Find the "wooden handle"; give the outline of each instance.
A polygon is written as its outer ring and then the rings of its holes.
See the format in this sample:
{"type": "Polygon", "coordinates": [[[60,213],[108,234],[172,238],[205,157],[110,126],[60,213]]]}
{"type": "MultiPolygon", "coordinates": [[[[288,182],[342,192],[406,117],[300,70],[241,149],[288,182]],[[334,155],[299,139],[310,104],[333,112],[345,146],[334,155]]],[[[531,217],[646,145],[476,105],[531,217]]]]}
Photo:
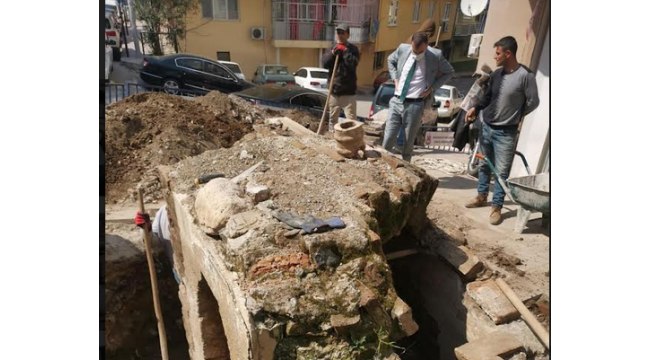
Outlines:
{"type": "Polygon", "coordinates": [[[337,68],[339,59],[339,55],[336,55],[335,63],[333,69],[330,81],[328,93],[325,105],[317,133],[319,135],[323,135],[325,131],[324,130],[324,123],[326,116],[328,108],[330,98],[333,86],[334,78],[337,68]]]}
{"type": "Polygon", "coordinates": [[[510,287],[500,278],[495,280],[497,284],[512,304],[520,313],[522,318],[530,328],[541,341],[547,349],[550,349],[550,341],[549,334],[542,325],[521,301],[510,287]]]}
{"type": "MultiPolygon", "coordinates": [[[[151,239],[151,235],[147,226],[144,226],[144,234],[145,250],[146,254],[152,290],[155,314],[157,319],[157,324],[158,328],[162,360],[169,360],[168,354],[166,334],[163,318],[163,316],[159,300],[159,296],[157,278],[154,261],[152,253],[151,239]]],[[[139,187],[138,192],[140,211],[141,213],[145,213],[145,209],[143,199],[143,190],[139,187]]]]}

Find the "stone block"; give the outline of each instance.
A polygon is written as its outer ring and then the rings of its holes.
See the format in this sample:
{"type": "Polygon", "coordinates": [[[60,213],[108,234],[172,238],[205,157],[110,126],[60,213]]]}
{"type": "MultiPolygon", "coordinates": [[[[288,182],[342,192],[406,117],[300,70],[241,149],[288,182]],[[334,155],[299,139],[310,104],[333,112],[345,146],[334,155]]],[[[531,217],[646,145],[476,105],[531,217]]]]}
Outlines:
{"type": "Polygon", "coordinates": [[[398,323],[401,329],[405,332],[407,336],[411,336],[418,331],[419,327],[412,317],[412,310],[403,300],[398,297],[392,310],[391,315],[393,319],[397,320],[398,323]]]}
{"type": "Polygon", "coordinates": [[[463,276],[465,280],[469,281],[473,280],[483,267],[481,260],[470,250],[464,246],[457,246],[447,241],[443,241],[437,249],[438,254],[456,270],[463,276]]]}
{"type": "Polygon", "coordinates": [[[330,320],[330,325],[334,328],[338,335],[342,335],[347,334],[350,328],[356,325],[360,322],[360,316],[358,315],[350,317],[343,315],[338,314],[336,315],[331,315],[330,320]]]}
{"type": "Polygon", "coordinates": [[[484,282],[477,281],[467,285],[467,289],[468,293],[491,319],[498,325],[512,321],[519,317],[519,313],[493,280],[483,281],[484,282]]]}
{"type": "Polygon", "coordinates": [[[496,331],[481,338],[462,345],[454,350],[456,356],[458,360],[486,360],[494,358],[496,356],[507,357],[523,350],[523,344],[515,336],[500,331],[496,331]]]}
{"type": "Polygon", "coordinates": [[[194,206],[199,222],[216,233],[225,226],[230,217],[239,213],[249,210],[251,206],[249,202],[239,196],[240,190],[238,186],[229,180],[224,178],[218,178],[209,182],[197,192],[194,206]]]}
{"type": "Polygon", "coordinates": [[[266,201],[270,198],[271,194],[270,190],[267,186],[250,183],[246,185],[246,192],[248,196],[252,198],[255,204],[266,201]]]}

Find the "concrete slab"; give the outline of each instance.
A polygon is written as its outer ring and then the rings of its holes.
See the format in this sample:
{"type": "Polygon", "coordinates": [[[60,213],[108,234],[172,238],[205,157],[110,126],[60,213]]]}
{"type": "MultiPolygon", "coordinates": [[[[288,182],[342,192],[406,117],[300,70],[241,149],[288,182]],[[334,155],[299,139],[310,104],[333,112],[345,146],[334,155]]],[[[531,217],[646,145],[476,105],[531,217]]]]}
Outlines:
{"type": "Polygon", "coordinates": [[[519,313],[518,312],[499,288],[495,281],[491,280],[481,282],[474,282],[467,285],[467,292],[496,324],[502,324],[513,320],[519,317],[519,313]]]}
{"type": "Polygon", "coordinates": [[[523,344],[513,335],[498,331],[489,334],[483,338],[470,342],[455,349],[455,353],[458,359],[459,360],[486,360],[496,357],[494,356],[506,357],[523,350],[523,344]]]}
{"type": "Polygon", "coordinates": [[[457,246],[449,242],[442,242],[438,248],[438,254],[467,280],[472,281],[483,268],[481,260],[470,250],[464,246],[457,246]]]}

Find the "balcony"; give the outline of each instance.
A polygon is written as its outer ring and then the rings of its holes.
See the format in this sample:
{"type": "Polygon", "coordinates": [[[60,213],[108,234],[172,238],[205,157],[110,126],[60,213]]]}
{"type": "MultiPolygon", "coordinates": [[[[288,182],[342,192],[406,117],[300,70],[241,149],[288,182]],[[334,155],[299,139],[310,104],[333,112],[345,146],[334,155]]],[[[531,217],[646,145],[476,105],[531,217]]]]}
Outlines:
{"type": "MultiPolygon", "coordinates": [[[[335,25],[327,25],[321,22],[287,21],[273,21],[273,40],[293,40],[335,42],[335,25]]],[[[349,42],[356,44],[368,43],[370,40],[370,30],[369,26],[360,27],[354,26],[350,26],[350,35],[349,42]]]]}
{"type": "Polygon", "coordinates": [[[313,47],[322,47],[323,44],[317,42],[325,42],[329,43],[335,41],[335,28],[337,24],[344,23],[350,25],[350,35],[349,42],[357,44],[370,43],[370,28],[371,20],[377,17],[378,0],[348,0],[344,3],[340,1],[310,0],[278,0],[273,2],[273,39],[281,41],[303,41],[316,42],[313,47]]]}

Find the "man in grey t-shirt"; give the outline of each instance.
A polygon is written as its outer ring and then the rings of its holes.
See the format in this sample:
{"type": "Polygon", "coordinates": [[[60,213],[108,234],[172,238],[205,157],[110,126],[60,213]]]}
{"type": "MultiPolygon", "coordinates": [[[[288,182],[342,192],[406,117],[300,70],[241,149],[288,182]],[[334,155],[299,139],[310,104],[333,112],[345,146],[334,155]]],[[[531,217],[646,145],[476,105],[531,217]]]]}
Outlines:
{"type": "MultiPolygon", "coordinates": [[[[486,93],[476,106],[467,111],[465,122],[473,122],[479,112],[482,112],[483,123],[481,128],[480,143],[482,153],[493,163],[498,173],[503,179],[507,179],[513,160],[519,126],[523,117],[538,107],[539,101],[535,76],[530,69],[518,63],[516,58],[517,42],[513,37],[507,36],[495,43],[495,60],[499,68],[491,75],[486,93]]],[[[479,170],[478,195],[464,206],[471,208],[486,206],[491,174],[488,164],[483,163],[479,170]]],[[[501,210],[505,196],[505,192],[496,180],[489,219],[490,223],[494,225],[501,223],[501,210]]]]}

